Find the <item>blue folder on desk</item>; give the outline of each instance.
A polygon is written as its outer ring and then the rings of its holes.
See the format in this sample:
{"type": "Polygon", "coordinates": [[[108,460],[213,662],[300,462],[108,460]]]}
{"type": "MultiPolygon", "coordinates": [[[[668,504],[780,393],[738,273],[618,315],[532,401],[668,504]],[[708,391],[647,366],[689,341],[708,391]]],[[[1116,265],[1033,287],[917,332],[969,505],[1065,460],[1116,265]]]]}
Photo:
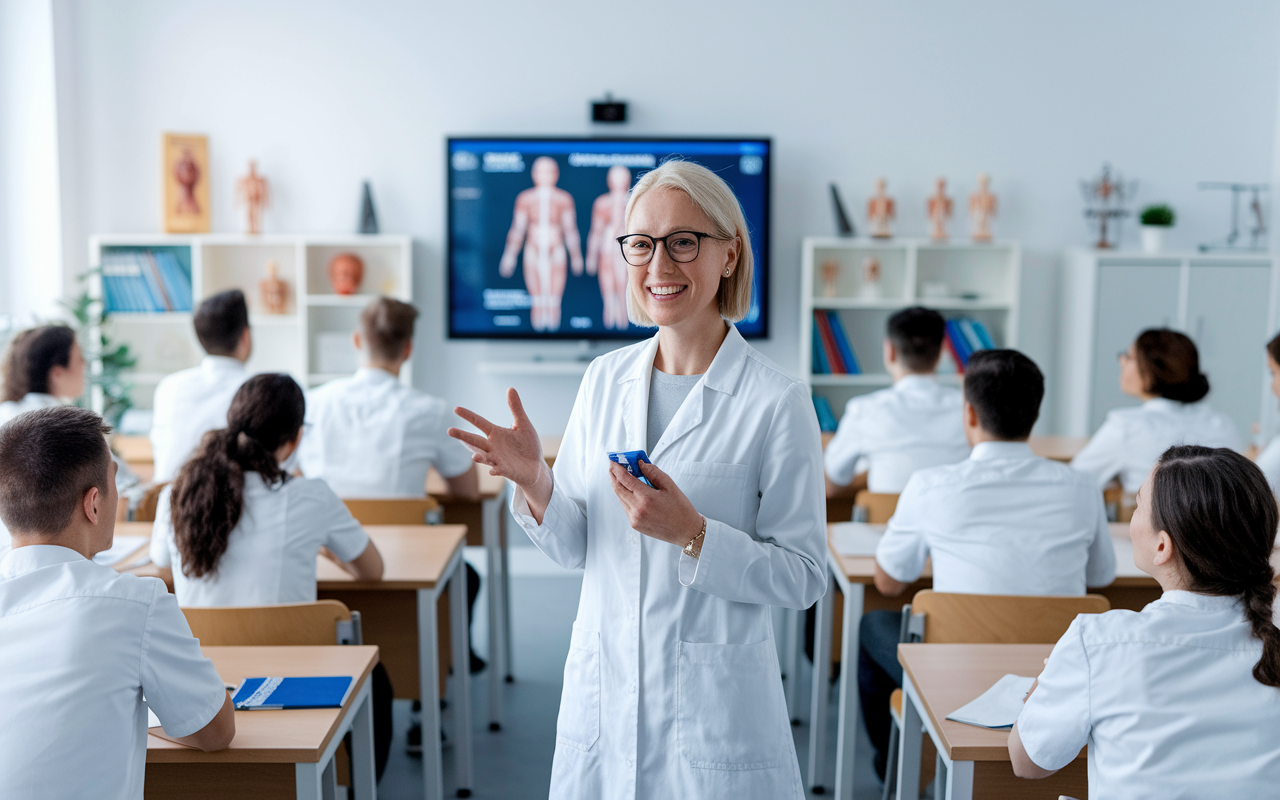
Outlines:
{"type": "Polygon", "coordinates": [[[333,708],[342,706],[354,682],[350,676],[330,677],[259,677],[242,679],[233,696],[233,705],[239,710],[333,708]]]}

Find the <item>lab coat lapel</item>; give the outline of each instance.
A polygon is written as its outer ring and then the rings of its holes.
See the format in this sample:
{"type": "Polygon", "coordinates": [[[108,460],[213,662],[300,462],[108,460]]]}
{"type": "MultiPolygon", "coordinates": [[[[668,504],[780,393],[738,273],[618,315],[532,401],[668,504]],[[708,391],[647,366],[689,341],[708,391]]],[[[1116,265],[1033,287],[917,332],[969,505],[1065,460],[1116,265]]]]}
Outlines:
{"type": "Polygon", "coordinates": [[[645,450],[647,438],[647,410],[652,372],[658,344],[658,338],[656,334],[639,353],[636,360],[618,379],[619,384],[632,383],[631,390],[624,392],[622,412],[625,429],[625,442],[622,446],[627,450],[645,450]]]}
{"type": "Polygon", "coordinates": [[[703,422],[710,399],[707,394],[710,390],[733,395],[746,358],[746,342],[731,323],[729,330],[712,363],[703,377],[694,387],[679,409],[649,456],[655,463],[658,456],[699,426],[703,422]]]}

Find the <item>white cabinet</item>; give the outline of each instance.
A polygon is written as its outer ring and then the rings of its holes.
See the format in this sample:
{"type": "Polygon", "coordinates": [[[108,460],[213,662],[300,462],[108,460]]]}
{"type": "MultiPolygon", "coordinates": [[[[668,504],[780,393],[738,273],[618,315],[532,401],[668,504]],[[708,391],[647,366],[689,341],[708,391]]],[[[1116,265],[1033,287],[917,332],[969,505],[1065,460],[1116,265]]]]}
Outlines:
{"type": "Polygon", "coordinates": [[[1078,249],[1066,251],[1063,278],[1063,311],[1059,349],[1059,432],[1065,435],[1092,435],[1112,408],[1138,404],[1120,391],[1118,353],[1125,350],[1144,328],[1168,327],[1183,331],[1195,341],[1212,389],[1207,399],[1214,408],[1229,415],[1246,438],[1254,424],[1260,423],[1267,432],[1275,428],[1276,402],[1269,394],[1264,345],[1275,332],[1275,260],[1267,255],[1177,254],[1152,256],[1078,249]]]}

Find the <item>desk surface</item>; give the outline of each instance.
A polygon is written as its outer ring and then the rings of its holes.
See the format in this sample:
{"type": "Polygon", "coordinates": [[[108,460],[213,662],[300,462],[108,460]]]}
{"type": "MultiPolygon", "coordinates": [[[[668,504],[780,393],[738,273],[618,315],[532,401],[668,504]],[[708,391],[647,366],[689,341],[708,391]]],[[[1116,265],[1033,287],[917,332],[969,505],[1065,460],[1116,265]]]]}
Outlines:
{"type": "MultiPolygon", "coordinates": [[[[504,478],[490,475],[488,466],[476,465],[480,495],[482,500],[492,499],[500,495],[504,489],[506,481],[504,478]]],[[[444,503],[461,502],[450,494],[445,479],[432,467],[428,473],[426,483],[426,493],[444,503]]]]}
{"type": "Polygon", "coordinates": [[[384,564],[384,572],[382,581],[357,581],[326,558],[317,557],[317,579],[319,590],[363,589],[410,590],[432,588],[447,577],[443,573],[454,553],[465,543],[467,528],[461,525],[401,526],[383,526],[372,525],[364,527],[381,554],[384,564]]]}
{"type": "Polygon", "coordinates": [[[949,758],[964,761],[1008,761],[1008,730],[992,730],[947,720],[946,716],[983,693],[1005,674],[1011,673],[1023,676],[1038,676],[1053,647],[1047,644],[1023,645],[901,644],[898,659],[917,690],[926,714],[949,758]]]}
{"type": "Polygon", "coordinates": [[[143,436],[117,434],[111,439],[111,444],[121,459],[128,463],[135,463],[148,464],[153,463],[153,454],[149,437],[143,436]]]}
{"type": "Polygon", "coordinates": [[[352,704],[360,686],[378,660],[378,648],[373,646],[292,646],[288,647],[203,647],[204,654],[211,659],[224,683],[235,684],[245,677],[278,676],[353,676],[356,682],[343,708],[251,711],[236,711],[236,735],[229,749],[209,754],[154,735],[148,735],[147,762],[268,762],[317,763],[338,727],[342,714],[352,704]]]}

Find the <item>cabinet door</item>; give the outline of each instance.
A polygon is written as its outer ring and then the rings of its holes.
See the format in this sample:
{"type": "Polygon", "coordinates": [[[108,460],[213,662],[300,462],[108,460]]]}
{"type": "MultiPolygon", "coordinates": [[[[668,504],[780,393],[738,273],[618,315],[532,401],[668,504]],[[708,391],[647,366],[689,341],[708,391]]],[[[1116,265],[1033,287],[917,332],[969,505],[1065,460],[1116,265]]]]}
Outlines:
{"type": "Polygon", "coordinates": [[[1202,370],[1209,378],[1211,391],[1207,399],[1214,408],[1227,414],[1234,420],[1241,436],[1248,439],[1252,424],[1261,421],[1263,397],[1267,381],[1264,346],[1268,337],[1268,316],[1271,269],[1266,265],[1206,264],[1191,266],[1187,309],[1186,332],[1196,343],[1200,356],[1202,370]]]}
{"type": "Polygon", "coordinates": [[[1139,401],[1120,392],[1118,353],[1127,349],[1142,330],[1155,327],[1174,327],[1178,325],[1180,266],[1176,261],[1165,264],[1142,264],[1104,263],[1099,267],[1098,284],[1098,309],[1094,350],[1090,413],[1090,432],[1096,431],[1110,410],[1118,407],[1137,405],[1139,401]]]}

